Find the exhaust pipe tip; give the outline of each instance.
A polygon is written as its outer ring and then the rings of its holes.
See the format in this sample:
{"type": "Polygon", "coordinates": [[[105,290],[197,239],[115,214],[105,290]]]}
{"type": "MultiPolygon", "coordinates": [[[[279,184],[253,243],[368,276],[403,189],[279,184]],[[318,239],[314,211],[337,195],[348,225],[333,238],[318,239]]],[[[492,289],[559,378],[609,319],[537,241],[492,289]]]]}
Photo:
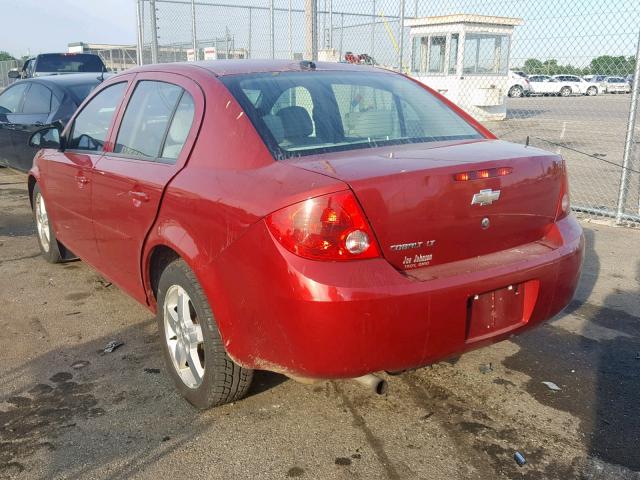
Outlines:
{"type": "Polygon", "coordinates": [[[383,395],[387,393],[388,389],[388,385],[387,381],[373,374],[369,374],[363,376],[352,379],[369,388],[372,392],[378,395],[383,395]]]}

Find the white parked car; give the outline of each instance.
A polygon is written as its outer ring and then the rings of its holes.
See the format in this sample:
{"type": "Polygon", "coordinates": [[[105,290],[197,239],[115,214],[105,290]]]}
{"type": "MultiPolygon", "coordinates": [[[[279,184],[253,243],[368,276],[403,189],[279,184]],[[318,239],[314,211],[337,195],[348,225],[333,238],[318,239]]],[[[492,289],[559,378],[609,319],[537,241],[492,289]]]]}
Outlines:
{"type": "Polygon", "coordinates": [[[613,76],[609,76],[604,79],[601,84],[601,87],[605,93],[631,93],[631,87],[625,78],[621,77],[613,76]]]}
{"type": "Polygon", "coordinates": [[[585,80],[585,79],[578,76],[572,75],[563,74],[553,76],[553,78],[559,81],[564,82],[568,82],[572,83],[576,85],[579,91],[574,93],[579,93],[584,95],[595,96],[601,91],[600,86],[598,83],[585,80]]]}
{"type": "Polygon", "coordinates": [[[528,77],[532,90],[532,94],[545,95],[554,95],[567,96],[580,94],[580,89],[575,82],[568,82],[559,80],[547,75],[533,75],[528,77]]]}
{"type": "Polygon", "coordinates": [[[508,76],[508,80],[509,82],[507,92],[508,96],[518,98],[524,96],[528,96],[531,92],[531,86],[529,81],[525,75],[518,72],[509,71],[508,76]]]}

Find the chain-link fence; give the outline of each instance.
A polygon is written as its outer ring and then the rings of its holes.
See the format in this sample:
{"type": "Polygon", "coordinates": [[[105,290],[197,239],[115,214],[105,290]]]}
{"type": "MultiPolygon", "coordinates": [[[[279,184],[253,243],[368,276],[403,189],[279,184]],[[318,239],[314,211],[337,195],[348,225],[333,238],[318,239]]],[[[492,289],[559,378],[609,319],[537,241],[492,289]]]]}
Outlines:
{"type": "Polygon", "coordinates": [[[513,0],[241,0],[235,3],[219,0],[138,0],[138,63],[146,63],[228,58],[288,58],[297,60],[313,56],[321,60],[371,63],[403,71],[440,91],[484,123],[502,139],[557,151],[565,157],[570,172],[573,207],[589,215],[616,218],[618,222],[640,222],[640,161],[637,150],[638,132],[635,125],[638,81],[638,40],[640,32],[640,2],[636,0],[513,0]]]}
{"type": "Polygon", "coordinates": [[[8,60],[4,61],[0,61],[0,90],[5,88],[15,80],[8,77],[8,73],[11,69],[19,67],[19,62],[16,60],[8,60]]]}

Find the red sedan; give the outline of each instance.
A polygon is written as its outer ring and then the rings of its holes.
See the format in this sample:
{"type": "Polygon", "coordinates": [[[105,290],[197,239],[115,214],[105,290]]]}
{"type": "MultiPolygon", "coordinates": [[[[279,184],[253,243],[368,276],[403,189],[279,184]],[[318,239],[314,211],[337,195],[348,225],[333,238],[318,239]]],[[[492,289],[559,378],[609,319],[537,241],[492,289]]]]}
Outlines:
{"type": "Polygon", "coordinates": [[[236,60],[145,66],[111,78],[94,91],[63,130],[43,129],[30,142],[41,147],[29,176],[29,188],[43,256],[52,263],[77,256],[157,314],[167,366],[179,390],[191,403],[202,408],[235,400],[247,392],[254,368],[276,371],[298,379],[352,378],[378,371],[399,371],[419,367],[502,339],[543,322],[561,311],[572,299],[579,277],[583,255],[582,229],[570,213],[565,163],[559,155],[501,141],[441,95],[402,75],[370,67],[328,63],[236,60]]]}

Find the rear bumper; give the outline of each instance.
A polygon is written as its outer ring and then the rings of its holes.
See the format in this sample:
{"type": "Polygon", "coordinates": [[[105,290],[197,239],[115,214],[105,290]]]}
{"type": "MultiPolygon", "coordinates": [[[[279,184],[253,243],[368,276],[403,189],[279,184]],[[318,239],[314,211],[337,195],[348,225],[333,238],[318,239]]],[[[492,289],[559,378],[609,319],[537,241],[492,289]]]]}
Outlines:
{"type": "Polygon", "coordinates": [[[411,277],[400,273],[382,259],[340,263],[309,261],[291,254],[274,241],[262,221],[226,250],[210,271],[216,271],[204,285],[209,297],[228,352],[237,362],[246,367],[277,371],[293,376],[312,378],[347,378],[382,370],[400,370],[418,367],[497,341],[541,323],[561,311],[573,297],[580,275],[584,245],[581,226],[570,216],[555,224],[546,241],[460,262],[414,270],[411,277]],[[477,294],[526,282],[536,284],[535,295],[523,322],[476,341],[467,340],[469,298],[477,294]]]}

